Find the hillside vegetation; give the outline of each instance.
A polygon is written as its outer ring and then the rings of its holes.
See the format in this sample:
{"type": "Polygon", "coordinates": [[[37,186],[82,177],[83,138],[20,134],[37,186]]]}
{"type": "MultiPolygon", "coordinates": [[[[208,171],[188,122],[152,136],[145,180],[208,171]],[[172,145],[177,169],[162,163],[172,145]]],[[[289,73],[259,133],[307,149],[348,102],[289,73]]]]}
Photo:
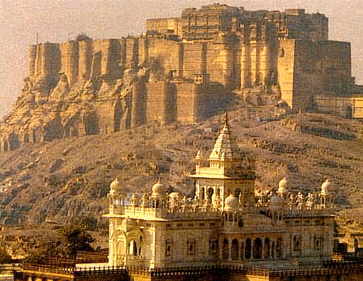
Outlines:
{"type": "MultiPolygon", "coordinates": [[[[26,223],[38,224],[48,220],[61,223],[78,221],[84,218],[97,218],[102,224],[101,215],[107,211],[107,195],[110,183],[116,176],[122,182],[126,191],[150,191],[152,184],[160,178],[162,182],[169,184],[171,189],[176,189],[192,196],[194,183],[187,177],[194,169],[193,159],[199,149],[204,157],[208,157],[221,124],[219,115],[201,123],[193,125],[174,124],[164,127],[149,125],[104,136],[94,136],[76,137],[24,146],[17,150],[0,154],[1,223],[11,224],[26,223]]],[[[362,214],[363,174],[363,142],[360,137],[363,130],[363,123],[327,115],[307,113],[287,116],[281,120],[263,121],[247,120],[244,109],[230,112],[230,122],[233,134],[240,148],[251,153],[257,158],[257,174],[256,189],[275,188],[282,177],[288,176],[290,188],[305,191],[319,189],[323,181],[328,178],[333,182],[338,194],[338,202],[341,207],[351,207],[355,216],[362,214]]]]}

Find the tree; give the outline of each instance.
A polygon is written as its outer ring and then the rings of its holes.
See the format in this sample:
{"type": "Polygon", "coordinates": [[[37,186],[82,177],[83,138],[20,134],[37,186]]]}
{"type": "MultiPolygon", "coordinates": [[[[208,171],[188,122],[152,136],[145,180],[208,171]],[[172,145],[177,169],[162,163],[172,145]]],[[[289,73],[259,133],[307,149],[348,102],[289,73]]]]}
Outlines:
{"type": "Polygon", "coordinates": [[[53,235],[47,239],[41,241],[40,244],[31,251],[28,256],[24,261],[27,263],[42,264],[50,262],[55,258],[59,258],[75,260],[78,251],[93,251],[91,244],[94,240],[92,236],[82,227],[78,225],[71,224],[63,227],[59,229],[57,235],[53,235]]]}
{"type": "Polygon", "coordinates": [[[87,232],[82,228],[76,225],[68,225],[61,229],[60,228],[60,233],[62,236],[64,240],[64,250],[67,257],[75,258],[77,253],[77,251],[93,251],[93,249],[91,245],[92,242],[94,242],[94,238],[87,232]]]}

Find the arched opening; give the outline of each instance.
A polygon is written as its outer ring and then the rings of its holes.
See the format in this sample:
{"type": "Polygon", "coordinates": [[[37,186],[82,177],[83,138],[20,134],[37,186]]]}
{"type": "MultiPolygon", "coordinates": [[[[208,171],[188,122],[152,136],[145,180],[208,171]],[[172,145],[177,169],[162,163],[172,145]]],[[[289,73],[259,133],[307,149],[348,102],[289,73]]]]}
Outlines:
{"type": "Polygon", "coordinates": [[[204,200],[205,198],[205,190],[203,186],[201,189],[200,187],[200,191],[199,195],[201,200],[204,200]]]}
{"type": "Polygon", "coordinates": [[[239,259],[238,254],[238,241],[239,240],[235,239],[232,241],[231,256],[232,260],[237,260],[239,259]]]}
{"type": "Polygon", "coordinates": [[[190,256],[195,256],[196,254],[196,240],[194,239],[188,239],[187,242],[187,255],[190,256]]]}
{"type": "Polygon", "coordinates": [[[275,243],[276,242],[272,241],[271,252],[271,256],[274,260],[275,258],[275,243]]]}
{"type": "Polygon", "coordinates": [[[254,241],[253,254],[254,259],[261,259],[262,257],[262,240],[260,238],[256,238],[254,241]]]}
{"type": "Polygon", "coordinates": [[[223,243],[222,252],[222,259],[224,260],[228,260],[229,258],[229,243],[227,239],[224,239],[223,243]]]}
{"type": "Polygon", "coordinates": [[[246,259],[250,259],[252,257],[251,253],[252,255],[252,245],[251,240],[249,237],[247,240],[246,238],[245,253],[245,257],[246,259]]]}
{"type": "Polygon", "coordinates": [[[20,147],[20,142],[18,137],[15,133],[11,133],[13,134],[10,134],[9,139],[9,148],[10,150],[14,150],[20,147]]]}
{"type": "Polygon", "coordinates": [[[270,251],[271,245],[270,240],[269,238],[265,238],[264,251],[264,258],[269,258],[270,256],[270,251]]]}
{"type": "Polygon", "coordinates": [[[173,254],[171,254],[172,250],[172,243],[171,239],[167,239],[165,242],[165,257],[169,257],[173,254]]]}
{"type": "Polygon", "coordinates": [[[217,255],[218,251],[218,240],[216,239],[212,239],[210,240],[209,241],[209,256],[213,256],[215,257],[217,255]]]}
{"type": "Polygon", "coordinates": [[[138,255],[138,251],[137,244],[135,240],[131,240],[129,244],[129,254],[133,256],[137,256],[138,255]]]}
{"type": "Polygon", "coordinates": [[[299,235],[295,235],[293,238],[293,250],[296,251],[301,251],[301,237],[299,235]]]}
{"type": "Polygon", "coordinates": [[[234,194],[238,199],[241,193],[241,191],[238,187],[237,189],[235,189],[234,194]]]}
{"type": "Polygon", "coordinates": [[[214,192],[213,188],[209,188],[207,192],[208,200],[211,201],[212,199],[213,194],[214,192]]]}
{"type": "Polygon", "coordinates": [[[28,133],[27,132],[24,136],[24,143],[29,143],[30,142],[30,138],[28,133]]]}
{"type": "Polygon", "coordinates": [[[244,218],[240,217],[238,219],[238,225],[239,227],[243,227],[244,225],[243,219],[244,218]]]}

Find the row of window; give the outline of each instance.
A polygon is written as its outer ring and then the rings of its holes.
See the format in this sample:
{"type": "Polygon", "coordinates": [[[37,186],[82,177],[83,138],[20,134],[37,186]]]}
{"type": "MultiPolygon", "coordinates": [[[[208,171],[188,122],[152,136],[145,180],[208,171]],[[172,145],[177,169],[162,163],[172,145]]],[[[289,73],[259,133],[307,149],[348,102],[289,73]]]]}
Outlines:
{"type": "Polygon", "coordinates": [[[217,224],[213,222],[208,224],[204,223],[198,223],[200,224],[194,223],[182,223],[170,224],[166,224],[166,228],[170,228],[175,227],[179,228],[184,227],[204,227],[206,226],[213,227],[217,226],[217,224]]]}

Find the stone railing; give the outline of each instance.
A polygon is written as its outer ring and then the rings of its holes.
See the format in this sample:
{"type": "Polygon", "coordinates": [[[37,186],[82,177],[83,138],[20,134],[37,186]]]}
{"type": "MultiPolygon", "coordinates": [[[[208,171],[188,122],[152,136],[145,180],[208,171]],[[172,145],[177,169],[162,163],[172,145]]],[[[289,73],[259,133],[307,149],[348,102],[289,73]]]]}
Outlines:
{"type": "Polygon", "coordinates": [[[254,265],[234,264],[205,265],[176,267],[152,268],[141,264],[128,266],[109,266],[79,267],[60,267],[44,265],[40,265],[22,264],[23,270],[37,271],[47,273],[59,273],[71,275],[101,275],[124,274],[134,273],[155,276],[161,276],[180,275],[193,276],[208,273],[216,273],[220,274],[227,273],[236,273],[260,276],[280,277],[293,276],[300,276],[327,275],[332,273],[347,274],[345,273],[363,272],[363,259],[357,259],[353,261],[331,261],[315,264],[285,265],[279,265],[272,267],[254,265]]]}
{"type": "Polygon", "coordinates": [[[122,215],[135,218],[151,219],[160,218],[164,219],[183,218],[216,218],[220,217],[221,212],[214,209],[196,208],[194,209],[190,207],[183,209],[179,209],[175,210],[166,208],[152,208],[148,207],[128,206],[124,206],[122,207],[114,207],[111,214],[122,215]]]}

